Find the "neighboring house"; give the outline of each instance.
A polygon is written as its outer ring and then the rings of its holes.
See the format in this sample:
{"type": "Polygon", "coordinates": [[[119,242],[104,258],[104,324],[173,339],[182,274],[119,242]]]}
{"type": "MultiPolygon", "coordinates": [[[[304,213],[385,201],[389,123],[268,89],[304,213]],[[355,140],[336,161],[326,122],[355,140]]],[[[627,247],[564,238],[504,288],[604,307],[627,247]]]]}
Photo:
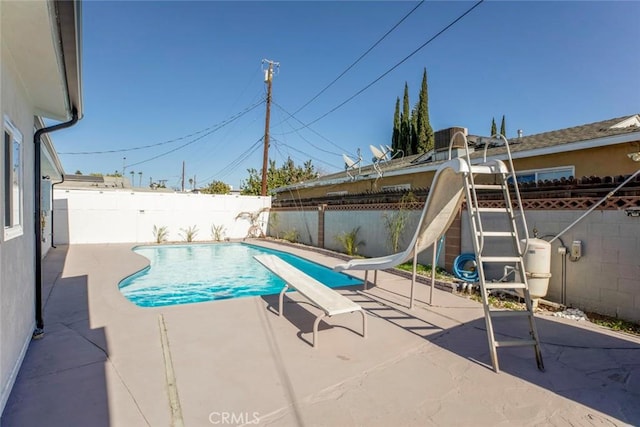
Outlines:
{"type": "MultiPolygon", "coordinates": [[[[552,248],[548,300],[640,323],[640,267],[636,253],[640,247],[640,151],[640,117],[638,114],[541,134],[514,138],[510,144],[514,166],[520,185],[529,235],[555,241],[552,248]],[[572,247],[580,248],[578,256],[567,255],[572,247]]],[[[400,241],[406,244],[416,226],[422,204],[426,198],[435,171],[448,155],[450,137],[463,127],[436,132],[435,152],[382,162],[375,166],[353,167],[349,171],[278,189],[270,214],[268,235],[294,234],[299,242],[336,251],[345,251],[339,236],[355,231],[362,244],[357,254],[369,257],[382,256],[391,253],[390,243],[399,212],[405,211],[400,241]],[[413,197],[405,197],[410,189],[413,197]]],[[[446,234],[444,247],[437,250],[438,264],[451,272],[457,255],[473,251],[472,238],[464,203],[446,234]]],[[[472,162],[480,162],[487,146],[487,157],[506,159],[506,147],[498,140],[486,137],[468,136],[472,162]]],[[[489,215],[482,220],[487,230],[499,230],[506,225],[503,217],[489,215]]],[[[483,207],[502,206],[502,194],[486,194],[480,202],[483,207]]],[[[490,279],[499,279],[505,274],[502,266],[484,270],[490,279]]],[[[432,248],[418,256],[419,263],[432,263],[432,248]]],[[[452,150],[452,156],[462,155],[464,150],[457,148],[452,150]]],[[[499,249],[500,242],[492,242],[492,250],[499,249]]]]}
{"type": "Polygon", "coordinates": [[[1,43],[0,68],[0,109],[2,114],[3,146],[0,156],[0,184],[3,230],[0,241],[0,410],[4,407],[32,336],[42,336],[41,283],[41,258],[51,244],[50,234],[51,218],[51,184],[62,178],[62,168],[48,136],[52,132],[72,125],[82,116],[81,91],[80,30],[81,14],[79,1],[0,1],[0,37],[1,43]],[[45,128],[43,118],[62,122],[45,128]]]}
{"type": "Polygon", "coordinates": [[[65,174],[63,182],[56,186],[57,189],[78,189],[121,190],[149,191],[158,192],[175,192],[175,190],[168,188],[160,187],[156,185],[151,186],[134,186],[130,178],[119,176],[97,176],[95,175],[65,174]]]}
{"type": "MultiPolygon", "coordinates": [[[[629,175],[640,167],[640,154],[634,158],[633,154],[640,152],[640,114],[634,115],[528,136],[520,136],[509,141],[516,171],[521,180],[526,182],[551,180],[572,177],[629,175]]],[[[389,190],[408,190],[428,187],[438,166],[447,158],[450,138],[458,129],[466,133],[465,128],[450,128],[436,132],[436,151],[380,162],[376,167],[369,165],[359,168],[355,166],[348,171],[324,176],[314,180],[276,189],[276,201],[315,199],[389,190]]],[[[484,152],[484,146],[488,141],[487,157],[506,159],[506,150],[496,139],[469,135],[469,144],[474,151],[470,157],[479,161],[484,152]]],[[[454,150],[454,155],[461,155],[462,150],[454,150]]]]}

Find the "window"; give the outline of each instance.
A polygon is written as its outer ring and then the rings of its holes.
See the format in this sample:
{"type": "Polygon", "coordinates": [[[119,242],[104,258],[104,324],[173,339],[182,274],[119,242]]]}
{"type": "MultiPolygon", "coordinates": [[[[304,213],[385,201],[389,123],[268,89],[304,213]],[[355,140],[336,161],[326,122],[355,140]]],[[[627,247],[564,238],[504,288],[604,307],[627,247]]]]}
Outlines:
{"type": "MultiPolygon", "coordinates": [[[[548,180],[550,181],[559,180],[562,178],[568,178],[574,175],[574,166],[567,166],[565,167],[560,167],[543,169],[524,171],[516,172],[518,183],[529,183],[548,180]]],[[[508,182],[512,182],[510,178],[508,182]]]]}
{"type": "Polygon", "coordinates": [[[409,190],[411,189],[411,185],[407,183],[403,184],[391,185],[386,186],[382,186],[382,191],[404,191],[409,190]]]}
{"type": "Polygon", "coordinates": [[[23,208],[23,174],[22,135],[20,132],[6,116],[4,122],[3,142],[4,162],[4,239],[7,240],[19,236],[23,234],[22,224],[23,208]]]}

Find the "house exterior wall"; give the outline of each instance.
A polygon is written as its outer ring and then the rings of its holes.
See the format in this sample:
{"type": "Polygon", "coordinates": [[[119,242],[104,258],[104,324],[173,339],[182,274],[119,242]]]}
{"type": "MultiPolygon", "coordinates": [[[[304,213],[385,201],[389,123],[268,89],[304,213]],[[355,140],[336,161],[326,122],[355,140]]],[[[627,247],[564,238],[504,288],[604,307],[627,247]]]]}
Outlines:
{"type": "MultiPolygon", "coordinates": [[[[517,158],[513,160],[516,171],[534,170],[558,167],[574,166],[574,177],[579,178],[585,176],[608,176],[629,175],[637,170],[638,164],[629,160],[626,154],[640,150],[640,141],[612,145],[523,158],[517,158]]],[[[374,176],[370,179],[346,180],[346,171],[344,182],[329,185],[297,189],[292,193],[284,192],[277,198],[290,199],[293,193],[297,199],[318,198],[326,197],[328,193],[345,191],[349,194],[359,194],[371,191],[380,191],[386,186],[409,184],[412,189],[423,188],[429,188],[433,179],[434,171],[426,171],[424,172],[388,175],[377,178],[374,176]]]]}
{"type": "Polygon", "coordinates": [[[292,193],[284,192],[277,198],[287,199],[291,199],[293,194],[298,198],[321,198],[326,196],[331,193],[346,191],[350,194],[359,194],[374,191],[380,191],[386,186],[392,186],[409,184],[411,188],[425,188],[429,187],[434,175],[434,171],[424,172],[404,175],[384,176],[377,178],[355,180],[324,186],[301,188],[292,193]]]}
{"type": "MultiPolygon", "coordinates": [[[[168,241],[185,241],[180,230],[195,226],[198,231],[193,241],[212,241],[211,229],[213,225],[225,227],[225,237],[234,239],[245,238],[251,223],[245,219],[235,219],[240,212],[254,212],[270,207],[270,197],[143,192],[112,190],[108,191],[92,190],[71,190],[54,188],[54,244],[146,242],[154,242],[153,226],[168,227],[168,241]]],[[[261,226],[266,229],[268,213],[263,213],[261,226]]]]}
{"type": "MultiPolygon", "coordinates": [[[[0,270],[2,275],[0,285],[0,409],[4,407],[25,353],[35,326],[35,311],[34,306],[35,286],[34,260],[35,256],[33,218],[34,207],[33,198],[33,177],[34,147],[33,140],[34,118],[34,108],[30,103],[28,95],[19,78],[9,51],[3,41],[0,59],[1,90],[0,101],[2,117],[8,117],[22,134],[23,199],[22,220],[23,234],[7,240],[3,233],[0,237],[0,270]]],[[[0,150],[0,188],[4,189],[4,150],[0,150]]],[[[0,205],[4,213],[4,197],[0,197],[0,205]]]]}
{"type": "Polygon", "coordinates": [[[633,162],[627,157],[627,153],[639,151],[640,147],[640,143],[626,143],[602,147],[598,147],[581,150],[558,153],[514,160],[514,166],[517,171],[567,166],[575,166],[575,177],[578,178],[585,176],[609,176],[628,175],[634,173],[638,167],[638,163],[633,162]]]}

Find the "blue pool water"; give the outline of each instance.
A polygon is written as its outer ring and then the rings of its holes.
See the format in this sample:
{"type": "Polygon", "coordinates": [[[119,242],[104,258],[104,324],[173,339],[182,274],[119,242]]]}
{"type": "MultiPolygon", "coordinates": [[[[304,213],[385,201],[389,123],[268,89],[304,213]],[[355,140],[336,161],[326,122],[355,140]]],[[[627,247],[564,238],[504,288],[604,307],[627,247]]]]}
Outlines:
{"type": "Polygon", "coordinates": [[[349,286],[363,284],[360,280],[288,253],[241,243],[222,243],[224,244],[194,245],[141,246],[133,251],[150,259],[150,266],[120,282],[119,287],[123,295],[138,306],[148,307],[174,305],[250,296],[277,294],[283,289],[284,282],[255,260],[253,256],[261,254],[274,254],[319,281],[330,287],[349,286]]]}

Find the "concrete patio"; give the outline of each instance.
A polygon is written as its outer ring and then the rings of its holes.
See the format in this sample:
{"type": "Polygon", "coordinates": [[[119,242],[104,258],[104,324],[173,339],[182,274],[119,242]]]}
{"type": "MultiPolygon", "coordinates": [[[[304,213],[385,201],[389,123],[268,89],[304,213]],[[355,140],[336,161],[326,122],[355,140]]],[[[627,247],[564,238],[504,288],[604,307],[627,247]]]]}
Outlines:
{"type": "MultiPolygon", "coordinates": [[[[481,304],[436,289],[433,307],[427,304],[428,286],[418,285],[416,308],[406,309],[410,280],[384,272],[378,274],[378,286],[363,292],[360,288],[339,290],[364,307],[368,315],[368,337],[360,337],[361,319],[359,313],[331,318],[320,326],[318,349],[310,346],[312,325],[317,311],[293,292],[287,295],[301,304],[287,303],[283,319],[273,309],[278,296],[256,297],[156,308],[140,308],[127,301],[117,290],[118,281],[145,266],[147,260],[131,252],[132,245],[114,244],[106,245],[77,245],[52,249],[43,263],[46,337],[32,342],[2,417],[2,426],[196,426],[219,425],[333,426],[554,425],[640,425],[640,339],[583,323],[541,315],[537,317],[546,372],[538,372],[532,348],[499,349],[501,373],[497,374],[491,369],[481,304]]],[[[262,242],[332,267],[340,261],[323,254],[262,242]]],[[[498,332],[512,336],[525,335],[524,323],[498,326],[498,332]]]]}

